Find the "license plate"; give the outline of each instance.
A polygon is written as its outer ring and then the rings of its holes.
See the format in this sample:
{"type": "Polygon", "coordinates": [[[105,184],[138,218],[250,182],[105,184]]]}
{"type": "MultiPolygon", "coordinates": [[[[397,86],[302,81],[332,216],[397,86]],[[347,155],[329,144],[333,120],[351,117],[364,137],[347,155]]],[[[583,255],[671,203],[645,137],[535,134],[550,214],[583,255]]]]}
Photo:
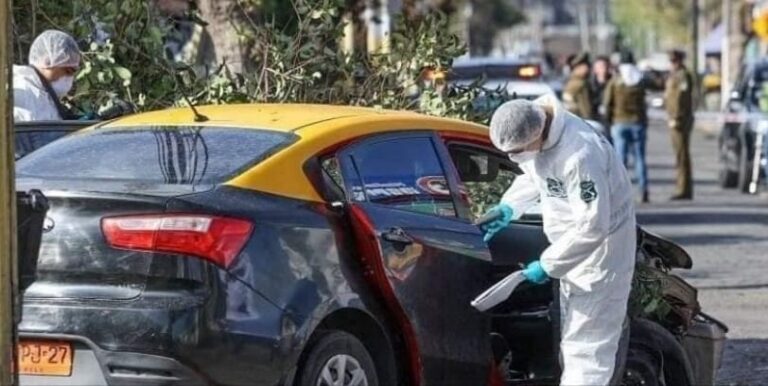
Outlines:
{"type": "Polygon", "coordinates": [[[71,343],[56,341],[46,341],[24,340],[19,343],[18,350],[18,362],[19,374],[28,375],[61,376],[70,376],[72,371],[73,351],[71,343]]]}

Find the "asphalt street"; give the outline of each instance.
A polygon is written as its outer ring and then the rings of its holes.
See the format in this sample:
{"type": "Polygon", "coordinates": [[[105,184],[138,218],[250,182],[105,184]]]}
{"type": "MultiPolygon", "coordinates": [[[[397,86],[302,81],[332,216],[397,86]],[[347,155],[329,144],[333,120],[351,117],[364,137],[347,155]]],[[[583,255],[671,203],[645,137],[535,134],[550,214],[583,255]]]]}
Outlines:
{"type": "MultiPolygon", "coordinates": [[[[669,136],[663,124],[658,122],[649,129],[647,152],[652,203],[638,206],[639,223],[654,232],[676,241],[689,251],[693,259],[693,269],[675,272],[699,288],[699,299],[704,311],[726,323],[730,327],[724,360],[718,376],[718,385],[768,385],[768,195],[754,196],[720,188],[717,181],[717,137],[712,131],[696,130],[692,137],[692,152],[695,186],[695,199],[688,202],[669,202],[674,189],[675,167],[669,136]]],[[[699,121],[707,127],[717,128],[716,122],[699,121]]]]}

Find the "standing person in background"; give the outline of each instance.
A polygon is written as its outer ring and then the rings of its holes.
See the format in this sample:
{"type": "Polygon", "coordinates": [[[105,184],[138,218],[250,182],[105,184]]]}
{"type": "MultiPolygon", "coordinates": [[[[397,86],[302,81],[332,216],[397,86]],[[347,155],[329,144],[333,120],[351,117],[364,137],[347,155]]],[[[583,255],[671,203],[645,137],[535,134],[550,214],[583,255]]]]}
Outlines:
{"type": "Polygon", "coordinates": [[[29,66],[13,66],[14,122],[49,120],[76,119],[71,112],[61,104],[60,99],[67,95],[73,86],[74,77],[80,65],[81,53],[74,39],[66,33],[55,30],[47,30],[40,34],[31,44],[28,60],[29,66]]]}
{"type": "Polygon", "coordinates": [[[605,90],[613,76],[611,66],[610,60],[606,55],[597,57],[592,66],[592,74],[590,78],[590,85],[593,95],[593,105],[598,107],[598,111],[597,118],[602,124],[607,125],[607,121],[605,119],[606,113],[602,110],[602,105],[604,98],[605,90]]]}
{"type": "Polygon", "coordinates": [[[627,165],[628,157],[631,150],[634,158],[635,174],[639,188],[639,201],[643,203],[649,203],[649,193],[646,158],[647,122],[647,108],[645,99],[646,93],[645,86],[642,81],[642,74],[635,65],[633,55],[628,52],[622,55],[621,62],[618,68],[618,73],[606,87],[603,106],[606,113],[606,119],[611,128],[611,136],[616,150],[625,166],[627,165]]]}
{"type": "Polygon", "coordinates": [[[692,174],[690,152],[690,135],[694,124],[693,103],[693,80],[691,74],[684,65],[685,53],[679,50],[673,50],[669,54],[672,69],[667,80],[665,90],[665,102],[672,143],[676,156],[677,178],[676,191],[671,200],[689,200],[693,198],[692,174]]]}
{"type": "Polygon", "coordinates": [[[565,106],[568,111],[584,119],[595,120],[596,116],[596,109],[589,81],[590,71],[590,59],[588,53],[581,53],[569,59],[570,75],[563,91],[563,101],[565,106]]]}

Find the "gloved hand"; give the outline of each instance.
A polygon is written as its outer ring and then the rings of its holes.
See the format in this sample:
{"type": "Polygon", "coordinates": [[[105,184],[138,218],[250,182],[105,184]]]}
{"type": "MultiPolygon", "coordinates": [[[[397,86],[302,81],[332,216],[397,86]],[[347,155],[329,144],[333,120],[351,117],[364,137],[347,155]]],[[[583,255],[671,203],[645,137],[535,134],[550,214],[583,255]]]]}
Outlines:
{"type": "Polygon", "coordinates": [[[496,233],[507,226],[512,220],[514,211],[509,205],[503,204],[498,204],[490,209],[484,216],[490,215],[494,212],[498,212],[500,214],[497,219],[480,227],[484,232],[484,236],[483,240],[487,243],[491,240],[496,233]]]}
{"type": "Polygon", "coordinates": [[[528,264],[526,268],[522,272],[523,276],[528,280],[536,284],[542,284],[548,281],[549,277],[542,267],[538,260],[528,264]]]}

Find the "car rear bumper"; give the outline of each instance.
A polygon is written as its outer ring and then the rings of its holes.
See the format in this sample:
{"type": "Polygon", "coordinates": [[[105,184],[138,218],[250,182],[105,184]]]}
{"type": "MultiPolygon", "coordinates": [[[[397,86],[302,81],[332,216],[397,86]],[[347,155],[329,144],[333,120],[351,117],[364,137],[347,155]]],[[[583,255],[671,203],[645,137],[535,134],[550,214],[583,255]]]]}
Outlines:
{"type": "Polygon", "coordinates": [[[25,299],[19,333],[21,340],[59,340],[73,343],[74,354],[72,374],[68,377],[23,376],[21,385],[49,385],[66,384],[89,385],[189,385],[204,384],[241,385],[277,385],[294,364],[301,346],[293,340],[297,321],[232,277],[214,286],[210,293],[195,294],[178,291],[159,292],[146,290],[138,299],[123,301],[57,299],[25,299]]]}
{"type": "Polygon", "coordinates": [[[113,386],[134,385],[138,386],[163,385],[201,385],[208,384],[204,377],[176,360],[160,356],[137,353],[102,350],[87,338],[77,336],[50,334],[31,334],[21,333],[19,339],[52,340],[70,342],[74,348],[72,374],[68,376],[51,376],[19,375],[19,382],[20,386],[51,386],[66,385],[113,386]]]}

